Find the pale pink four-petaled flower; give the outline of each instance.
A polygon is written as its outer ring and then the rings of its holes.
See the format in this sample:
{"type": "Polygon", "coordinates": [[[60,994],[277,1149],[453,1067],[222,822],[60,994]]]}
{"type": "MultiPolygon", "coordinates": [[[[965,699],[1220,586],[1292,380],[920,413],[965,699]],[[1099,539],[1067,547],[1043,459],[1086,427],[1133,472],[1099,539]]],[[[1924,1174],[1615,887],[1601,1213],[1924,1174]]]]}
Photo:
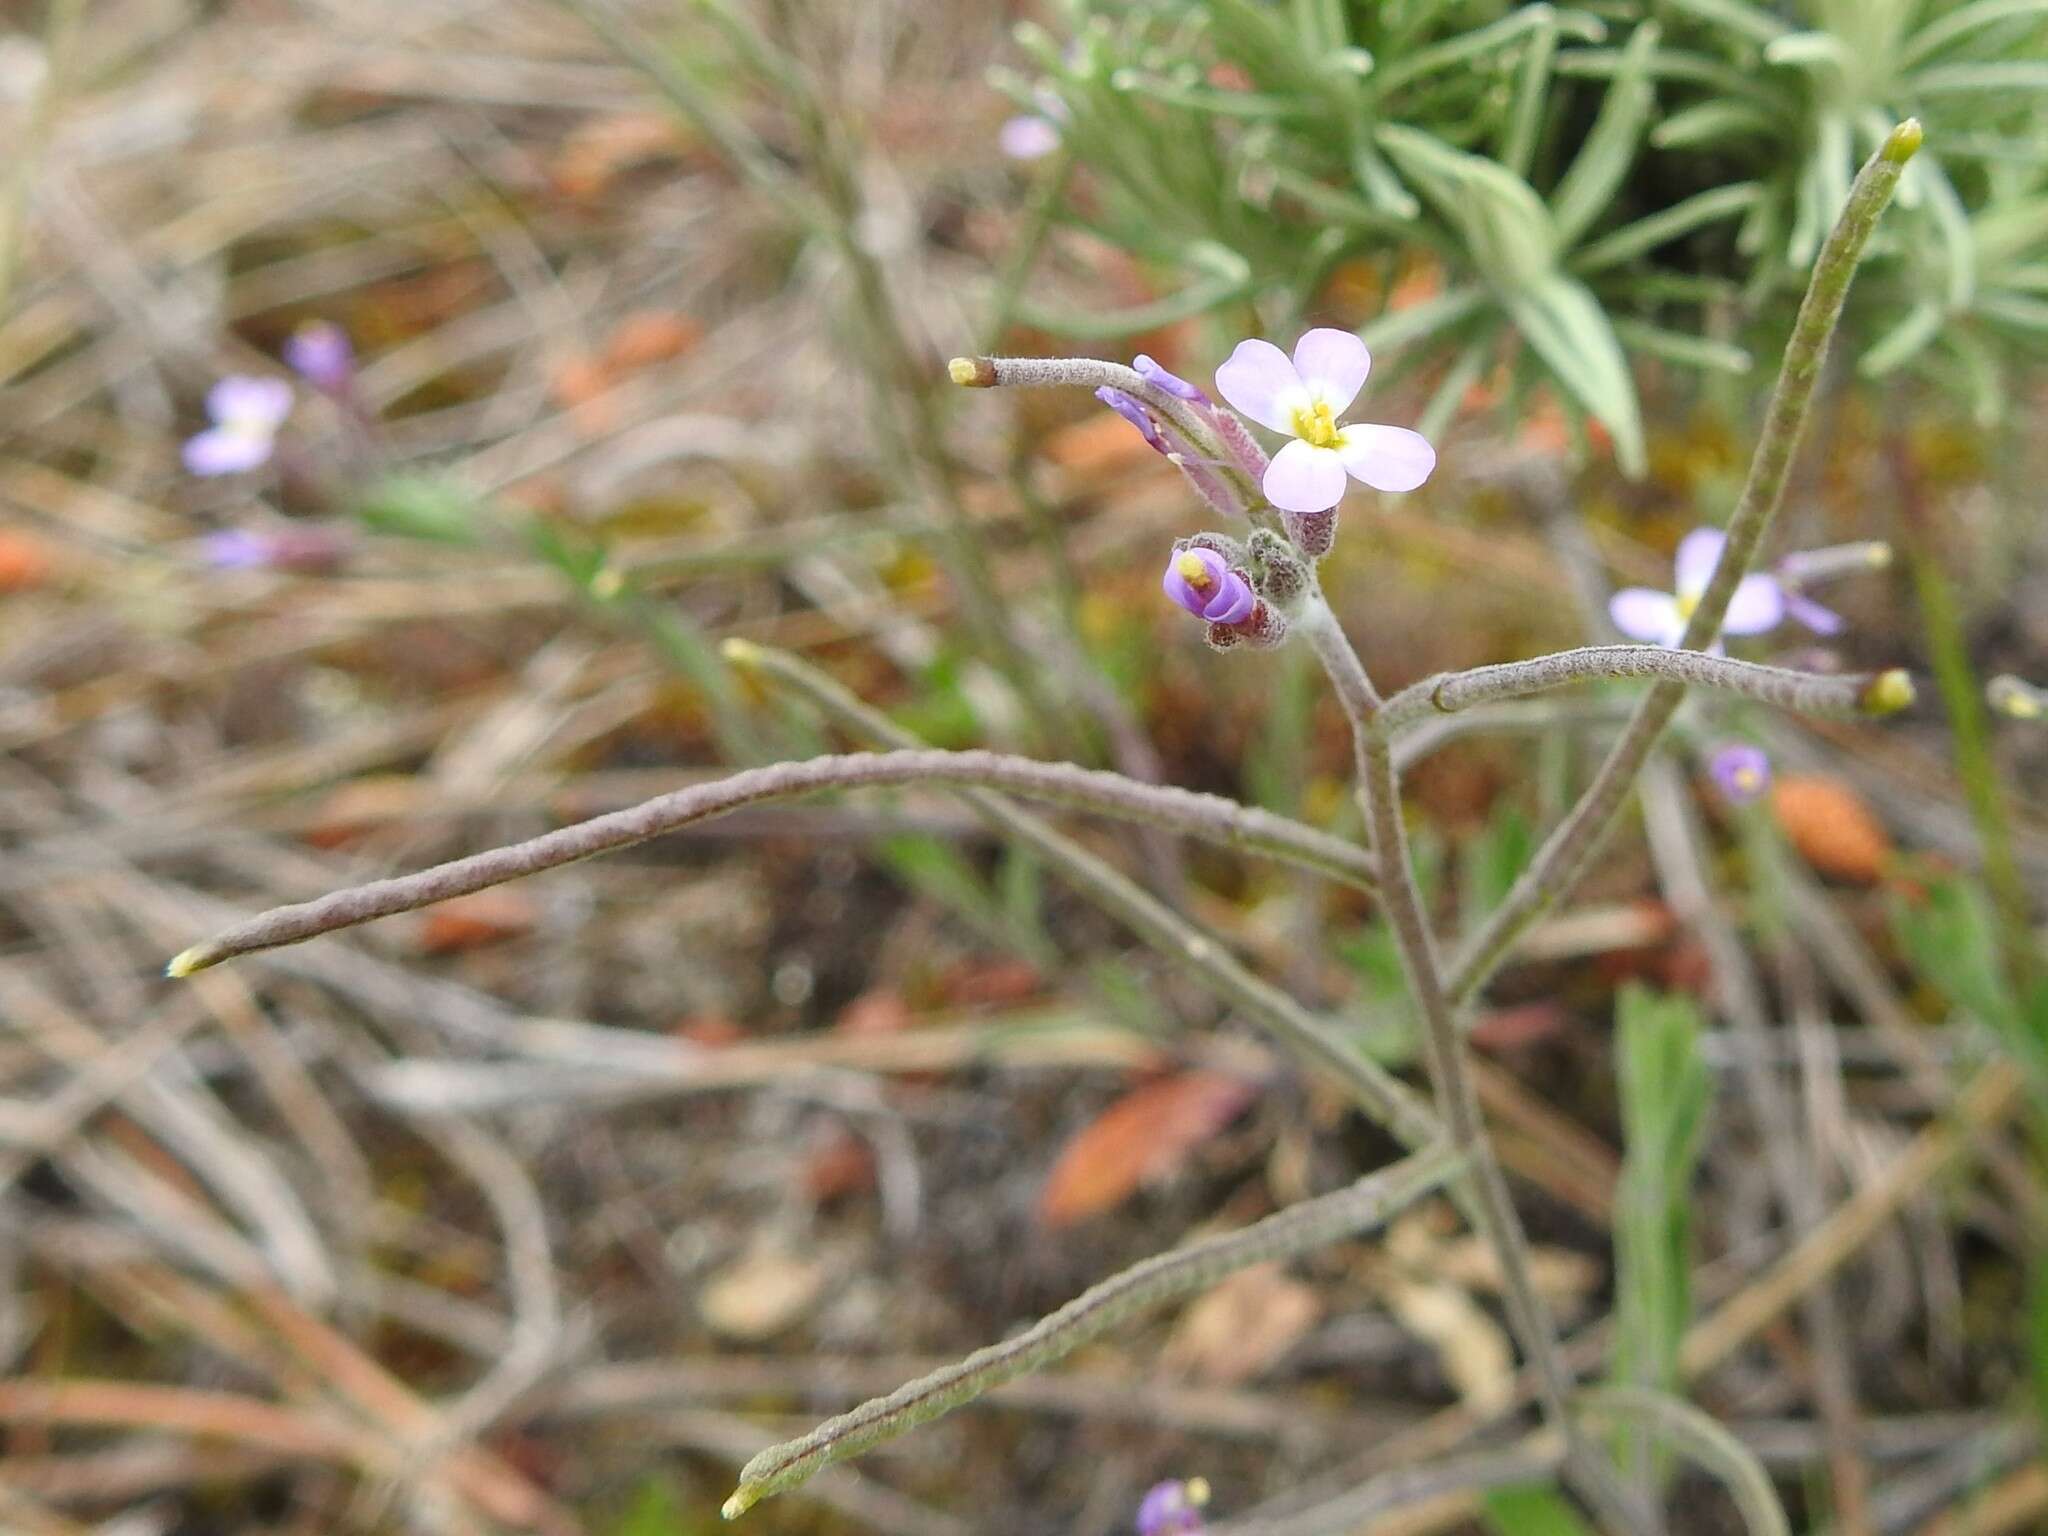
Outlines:
{"type": "Polygon", "coordinates": [[[1257,423],[1293,438],[1273,457],[1262,485],[1267,501],[1283,511],[1306,513],[1326,511],[1342,501],[1348,476],[1383,492],[1406,492],[1423,484],[1436,466],[1436,451],[1419,433],[1395,426],[1339,422],[1368,378],[1371,361],[1367,347],[1353,332],[1321,327],[1302,334],[1291,358],[1267,340],[1243,340],[1216,372],[1217,389],[1228,403],[1257,423]]]}
{"type": "MultiPolygon", "coordinates": [[[[1633,587],[1616,591],[1609,603],[1610,616],[1617,629],[1634,640],[1667,647],[1678,647],[1691,618],[1712,579],[1726,543],[1725,534],[1715,529],[1696,529],[1681,541],[1674,560],[1675,592],[1633,587]]],[[[1723,634],[1754,635],[1774,629],[1786,615],[1785,595],[1778,580],[1760,573],[1745,576],[1735,589],[1721,627],[1723,634]]]]}
{"type": "Polygon", "coordinates": [[[277,431],[293,408],[293,390],[281,379],[231,374],[214,385],[206,398],[206,411],[213,425],[185,442],[182,457],[188,472],[203,476],[225,475],[253,469],[270,460],[277,431]]]}

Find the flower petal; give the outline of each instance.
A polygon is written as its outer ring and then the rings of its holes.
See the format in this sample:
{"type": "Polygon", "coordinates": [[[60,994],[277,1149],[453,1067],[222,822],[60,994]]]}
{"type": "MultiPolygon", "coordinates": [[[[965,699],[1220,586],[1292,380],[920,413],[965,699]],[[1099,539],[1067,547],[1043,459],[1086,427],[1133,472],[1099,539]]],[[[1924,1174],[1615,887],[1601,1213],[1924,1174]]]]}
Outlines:
{"type": "Polygon", "coordinates": [[[1631,587],[1614,592],[1609,603],[1610,618],[1617,630],[1632,639],[1653,645],[1674,646],[1683,633],[1684,625],[1674,595],[1645,588],[1631,587]]]}
{"type": "Polygon", "coordinates": [[[242,375],[230,375],[219,380],[208,393],[206,407],[209,416],[217,425],[233,422],[274,427],[284,421],[292,409],[293,397],[291,386],[282,379],[242,375]]]}
{"type": "Polygon", "coordinates": [[[1337,452],[1348,473],[1362,482],[1382,492],[1407,492],[1426,482],[1436,464],[1436,451],[1424,437],[1409,429],[1375,424],[1346,425],[1337,452]]]}
{"type": "Polygon", "coordinates": [[[1333,415],[1341,416],[1358,394],[1368,377],[1371,361],[1367,346],[1355,333],[1333,328],[1314,328],[1302,334],[1293,351],[1293,367],[1311,394],[1330,406],[1333,415]]]}
{"type": "Polygon", "coordinates": [[[1046,116],[1020,115],[1009,118],[1001,125],[998,135],[999,146],[1005,155],[1015,160],[1030,160],[1044,157],[1059,148],[1062,138],[1060,127],[1046,116]]]}
{"type": "Polygon", "coordinates": [[[1270,503],[1283,511],[1316,512],[1335,507],[1342,499],[1346,486],[1345,462],[1335,450],[1316,447],[1298,438],[1284,445],[1271,461],[1263,480],[1263,492],[1270,503]]]}
{"type": "Polygon", "coordinates": [[[1674,562],[1676,592],[1696,599],[1709,585],[1726,543],[1726,535],[1718,529],[1702,528],[1687,534],[1678,547],[1674,562]]]}
{"type": "Polygon", "coordinates": [[[1150,447],[1163,455],[1170,451],[1154,423],[1150,414],[1138,400],[1123,391],[1110,386],[1101,386],[1094,391],[1096,398],[1136,427],[1150,447]]]}
{"type": "Polygon", "coordinates": [[[1816,635],[1829,636],[1840,634],[1847,626],[1843,615],[1781,584],[1781,591],[1787,613],[1804,627],[1816,635]]]}
{"type": "Polygon", "coordinates": [[[1229,574],[1228,568],[1221,555],[1212,550],[1197,548],[1176,549],[1170,556],[1162,581],[1164,593],[1176,604],[1197,617],[1207,617],[1207,607],[1229,574]],[[1200,589],[1192,584],[1183,568],[1184,562],[1196,566],[1205,577],[1200,589]]]}
{"type": "Polygon", "coordinates": [[[1133,359],[1132,368],[1156,387],[1175,397],[1194,403],[1208,404],[1208,396],[1199,387],[1169,371],[1148,355],[1140,353],[1133,359]]]}
{"type": "Polygon", "coordinates": [[[1273,343],[1254,338],[1240,342],[1216,373],[1216,389],[1231,406],[1260,424],[1276,431],[1292,432],[1294,409],[1308,403],[1307,393],[1292,361],[1273,343]]]}
{"type": "Polygon", "coordinates": [[[1226,572],[1221,585],[1212,598],[1205,616],[1211,623],[1236,624],[1250,616],[1256,606],[1256,597],[1243,577],[1235,571],[1226,572]]]}
{"type": "Polygon", "coordinates": [[[1722,747],[1714,753],[1709,762],[1709,771],[1724,797],[1732,803],[1743,804],[1755,801],[1770,787],[1771,765],[1768,756],[1759,748],[1749,743],[1736,743],[1722,747]]]}
{"type": "Polygon", "coordinates": [[[1737,585],[1722,626],[1725,633],[1737,635],[1759,634],[1774,628],[1783,620],[1785,607],[1782,589],[1773,577],[1761,573],[1748,575],[1737,585]]]}
{"type": "Polygon", "coordinates": [[[187,440],[183,448],[183,462],[190,473],[201,476],[215,476],[235,473],[255,468],[268,461],[272,453],[273,439],[268,433],[257,433],[225,427],[215,427],[202,432],[187,440]]]}

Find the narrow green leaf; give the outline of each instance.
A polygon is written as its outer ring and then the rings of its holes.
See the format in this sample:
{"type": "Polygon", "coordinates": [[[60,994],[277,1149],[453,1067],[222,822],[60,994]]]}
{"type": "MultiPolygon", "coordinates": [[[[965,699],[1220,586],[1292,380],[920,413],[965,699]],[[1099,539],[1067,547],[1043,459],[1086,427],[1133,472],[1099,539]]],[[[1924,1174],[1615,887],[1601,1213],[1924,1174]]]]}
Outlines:
{"type": "Polygon", "coordinates": [[[1505,305],[1521,333],[1572,398],[1606,426],[1613,439],[1617,463],[1632,478],[1644,473],[1646,455],[1638,399],[1620,343],[1601,307],[1581,283],[1560,273],[1507,298],[1505,305]]]}
{"type": "Polygon", "coordinates": [[[1896,369],[1922,352],[1939,334],[1945,317],[1941,306],[1931,301],[1924,300],[1914,306],[1899,323],[1871,344],[1859,362],[1859,371],[1866,377],[1879,377],[1896,369]]]}
{"type": "Polygon", "coordinates": [[[1645,22],[1638,27],[1623,52],[1621,67],[1607,89],[1600,110],[1573,163],[1559,183],[1551,200],[1551,213],[1561,247],[1573,244],[1608,207],[1632,162],[1656,99],[1646,66],[1660,34],[1654,23],[1645,22]]]}
{"type": "Polygon", "coordinates": [[[1764,191],[1758,182],[1744,182],[1713,188],[1621,227],[1582,248],[1569,261],[1570,268],[1581,275],[1604,271],[1715,222],[1744,211],[1756,203],[1764,191]]]}
{"type": "Polygon", "coordinates": [[[1593,1532],[1553,1485],[1524,1485],[1486,1491],[1480,1497],[1488,1524],[1500,1536],[1593,1536],[1593,1532]]]}
{"type": "Polygon", "coordinates": [[[1913,81],[1914,89],[1922,98],[1983,93],[2048,91],[2048,61],[2007,60],[1991,62],[1937,66],[1918,72],[1913,81]]]}
{"type": "Polygon", "coordinates": [[[1785,35],[1791,29],[1784,21],[1746,0],[1668,0],[1671,9],[1686,12],[1707,21],[1718,23],[1760,45],[1768,44],[1785,35]]]}
{"type": "Polygon", "coordinates": [[[1972,33],[2017,20],[2048,17],[2048,0],[1977,0],[1933,21],[1913,35],[1901,51],[1898,67],[1902,74],[1913,70],[1942,51],[1969,37],[1972,33]]]}
{"type": "Polygon", "coordinates": [[[1743,376],[1752,370],[1755,361],[1748,351],[1733,344],[1644,322],[1616,317],[1612,323],[1618,339],[1631,351],[1648,354],[1691,368],[1743,376]]]}

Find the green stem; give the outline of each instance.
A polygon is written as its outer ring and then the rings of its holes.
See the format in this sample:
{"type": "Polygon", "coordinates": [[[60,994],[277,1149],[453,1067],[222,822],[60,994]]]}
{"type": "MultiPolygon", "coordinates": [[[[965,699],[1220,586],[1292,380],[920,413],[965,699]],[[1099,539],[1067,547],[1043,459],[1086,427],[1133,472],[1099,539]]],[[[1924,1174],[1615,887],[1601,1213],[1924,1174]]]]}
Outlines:
{"type": "MultiPolygon", "coordinates": [[[[1817,257],[1768,405],[1743,491],[1729,523],[1724,551],[1679,643],[1684,650],[1702,650],[1717,636],[1737,586],[1750,569],[1780,506],[1830,343],[1865,247],[1923,135],[1916,120],[1901,123],[1859,173],[1842,213],[1817,257]]],[[[1455,1000],[1470,998],[1485,984],[1529,926],[1578,883],[1616,821],[1644,763],[1685,696],[1684,684],[1665,680],[1654,685],[1576,806],[1550,835],[1503,902],[1464,949],[1453,965],[1447,989],[1455,1000]]]]}
{"type": "Polygon", "coordinates": [[[1423,1055],[1451,1147],[1471,1163],[1464,1207],[1501,1266],[1509,1320],[1535,1374],[1546,1417],[1566,1439],[1570,1468],[1590,1504],[1619,1533],[1646,1529],[1637,1501],[1624,1487],[1604,1453],[1573,1427],[1566,1408],[1574,1383],[1561,1351],[1554,1321],[1536,1286],[1527,1239],[1483,1120],[1455,1005],[1444,989],[1442,971],[1414,875],[1400,812],[1399,789],[1382,700],[1317,585],[1304,598],[1299,627],[1332,683],[1352,730],[1358,794],[1380,880],[1380,894],[1408,986],[1423,1019],[1423,1055]]]}

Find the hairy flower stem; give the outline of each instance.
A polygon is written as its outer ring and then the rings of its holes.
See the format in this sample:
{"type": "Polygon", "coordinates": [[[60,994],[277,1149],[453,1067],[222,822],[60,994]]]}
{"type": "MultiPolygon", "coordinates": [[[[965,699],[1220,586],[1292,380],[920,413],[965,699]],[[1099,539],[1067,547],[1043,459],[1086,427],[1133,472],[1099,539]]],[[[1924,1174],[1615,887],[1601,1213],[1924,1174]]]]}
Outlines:
{"type": "Polygon", "coordinates": [[[764,1450],[746,1464],[721,1513],[731,1520],[761,1500],[800,1485],[828,1465],[856,1455],[965,1404],[1007,1382],[1044,1368],[1127,1319],[1199,1290],[1249,1266],[1310,1253],[1368,1229],[1449,1179],[1460,1167],[1457,1157],[1441,1147],[1421,1150],[1334,1193],[1301,1202],[1242,1229],[1148,1258],[1096,1285],[1022,1332],[825,1422],[806,1435],[764,1450]]]}
{"type": "Polygon", "coordinates": [[[1695,651],[1632,644],[1589,646],[1535,658],[1428,677],[1388,699],[1377,723],[1381,732],[1392,733],[1421,720],[1590,680],[1650,678],[1722,691],[1809,715],[1843,717],[1892,713],[1913,703],[1912,681],[1902,671],[1849,675],[1825,675],[1751,663],[1695,651]]]}
{"type": "Polygon", "coordinates": [[[1422,1046],[1438,1109],[1453,1150],[1470,1159],[1465,1206],[1501,1267],[1509,1319],[1535,1374],[1546,1419],[1567,1438],[1568,1461],[1587,1500],[1618,1534],[1643,1531],[1645,1520],[1602,1450],[1573,1428],[1566,1409],[1574,1384],[1562,1355],[1553,1319],[1535,1286],[1527,1239],[1484,1124],[1455,1005],[1444,989],[1442,970],[1409,859],[1384,707],[1361,661],[1317,586],[1304,599],[1299,625],[1332,683],[1352,730],[1358,794],[1381,883],[1381,901],[1394,935],[1404,975],[1423,1022],[1422,1046]]]}
{"type": "MultiPolygon", "coordinates": [[[[1679,648],[1698,652],[1717,636],[1738,583],[1748,574],[1780,505],[1830,342],[1865,246],[1922,137],[1919,123],[1910,119],[1898,126],[1860,171],[1841,214],[1818,256],[1772,392],[1743,491],[1728,525],[1726,545],[1713,577],[1687,624],[1679,648]]],[[[1524,873],[1453,964],[1446,988],[1454,1001],[1468,999],[1483,986],[1531,924],[1576,885],[1610,832],[1647,758],[1683,699],[1686,684],[1665,678],[1652,687],[1577,804],[1550,834],[1524,873]]]]}

